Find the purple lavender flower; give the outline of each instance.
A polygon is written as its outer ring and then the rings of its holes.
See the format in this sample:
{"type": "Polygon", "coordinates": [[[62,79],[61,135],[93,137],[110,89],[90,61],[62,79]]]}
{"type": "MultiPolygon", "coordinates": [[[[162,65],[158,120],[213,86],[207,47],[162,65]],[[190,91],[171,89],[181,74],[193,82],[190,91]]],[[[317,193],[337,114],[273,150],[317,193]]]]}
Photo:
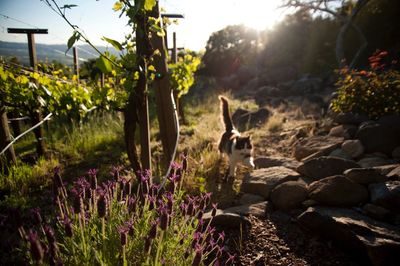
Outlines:
{"type": "Polygon", "coordinates": [[[107,201],[105,193],[103,190],[100,190],[98,202],[97,200],[97,207],[98,213],[100,218],[104,218],[107,214],[107,201]]]}
{"type": "Polygon", "coordinates": [[[128,234],[131,236],[134,236],[135,231],[134,230],[134,221],[132,220],[128,220],[130,221],[125,222],[125,226],[126,226],[128,230],[128,234]]]}
{"type": "Polygon", "coordinates": [[[172,162],[171,164],[171,168],[175,170],[178,169],[182,168],[182,164],[181,166],[180,164],[176,162],[172,162]]]}
{"type": "Polygon", "coordinates": [[[197,244],[201,242],[202,238],[202,234],[203,233],[199,232],[196,231],[193,236],[193,239],[191,244],[192,248],[195,248],[197,244]]]}
{"type": "Polygon", "coordinates": [[[129,196],[128,201],[128,210],[130,214],[135,213],[136,209],[137,201],[136,197],[132,196],[129,196]]]}
{"type": "Polygon", "coordinates": [[[227,251],[228,258],[225,263],[227,265],[233,265],[235,260],[235,256],[233,253],[233,255],[228,252],[227,251]]]}
{"type": "Polygon", "coordinates": [[[75,192],[77,193],[72,193],[74,194],[73,199],[73,207],[74,213],[78,214],[83,211],[84,211],[84,206],[83,202],[82,193],[80,192],[75,192]]]}
{"type": "Polygon", "coordinates": [[[113,166],[110,173],[114,178],[115,181],[118,181],[119,180],[120,172],[122,169],[122,167],[120,166],[113,166]]]}
{"type": "Polygon", "coordinates": [[[149,205],[149,210],[153,210],[155,208],[156,198],[154,196],[148,195],[149,205]]]}
{"type": "Polygon", "coordinates": [[[44,232],[45,230],[46,237],[49,243],[54,243],[55,241],[55,235],[53,230],[49,225],[45,225],[44,228],[44,232]]]}
{"type": "Polygon", "coordinates": [[[188,156],[186,153],[181,155],[182,161],[182,170],[186,172],[188,168],[188,156]]]}
{"type": "Polygon", "coordinates": [[[125,246],[127,243],[127,234],[129,230],[129,228],[125,225],[117,227],[117,231],[119,232],[120,236],[120,241],[122,246],[125,246]]]}
{"type": "Polygon", "coordinates": [[[218,203],[214,204],[213,202],[212,204],[212,214],[211,212],[212,217],[216,217],[215,216],[217,212],[218,203]]]}
{"type": "Polygon", "coordinates": [[[200,265],[200,264],[202,257],[203,253],[202,255],[203,249],[202,251],[201,247],[197,247],[196,249],[196,253],[192,263],[192,266],[196,266],[200,265]]]}
{"type": "Polygon", "coordinates": [[[158,221],[156,221],[158,220],[154,221],[151,223],[151,227],[149,232],[148,234],[148,238],[153,239],[156,237],[157,233],[157,229],[158,221]]]}
{"type": "Polygon", "coordinates": [[[180,206],[179,205],[182,215],[184,215],[185,216],[187,212],[187,204],[183,203],[181,203],[180,206]]]}
{"type": "Polygon", "coordinates": [[[34,224],[36,225],[40,225],[42,223],[42,219],[40,211],[40,208],[36,207],[36,208],[31,209],[31,212],[34,224]]]}
{"type": "Polygon", "coordinates": [[[144,249],[145,253],[148,253],[150,250],[152,239],[152,238],[147,237],[145,238],[145,242],[144,249]]]}
{"type": "Polygon", "coordinates": [[[33,259],[39,262],[43,259],[44,253],[44,251],[41,243],[38,237],[38,235],[35,231],[29,230],[28,236],[28,240],[30,244],[30,252],[33,259]]]}
{"type": "Polygon", "coordinates": [[[161,213],[160,220],[160,226],[161,230],[165,231],[167,229],[169,220],[169,215],[166,209],[164,208],[161,213]]]}
{"type": "Polygon", "coordinates": [[[189,201],[187,205],[187,215],[191,215],[189,216],[193,215],[194,207],[194,201],[190,198],[189,197],[189,201]]]}
{"type": "Polygon", "coordinates": [[[204,220],[203,219],[199,219],[198,222],[196,230],[197,232],[201,232],[203,230],[204,220]]]}
{"type": "Polygon", "coordinates": [[[224,240],[225,238],[225,234],[223,230],[222,232],[218,233],[219,235],[217,241],[217,242],[219,245],[223,245],[224,240]]]}
{"type": "Polygon", "coordinates": [[[90,178],[90,186],[92,190],[95,190],[97,187],[97,177],[98,169],[90,169],[88,172],[88,174],[90,178]]]}
{"type": "Polygon", "coordinates": [[[71,220],[66,216],[65,215],[63,221],[65,232],[67,237],[72,237],[73,235],[73,230],[71,220]]]}

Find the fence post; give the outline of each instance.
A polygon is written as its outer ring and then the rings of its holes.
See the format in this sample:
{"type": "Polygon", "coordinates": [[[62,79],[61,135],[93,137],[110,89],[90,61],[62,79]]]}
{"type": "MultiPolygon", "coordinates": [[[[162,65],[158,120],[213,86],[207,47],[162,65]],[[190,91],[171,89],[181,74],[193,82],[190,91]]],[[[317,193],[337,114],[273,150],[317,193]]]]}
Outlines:
{"type": "MultiPolygon", "coordinates": [[[[164,161],[167,167],[173,156],[175,148],[178,133],[175,124],[175,115],[174,117],[175,110],[171,96],[171,91],[169,77],[168,73],[166,49],[164,38],[156,34],[153,34],[151,40],[154,49],[158,49],[160,51],[160,55],[154,56],[154,65],[157,72],[156,77],[153,83],[153,87],[155,88],[155,93],[157,113],[159,123],[160,135],[163,148],[164,161]]],[[[159,18],[160,16],[158,1],[156,1],[156,5],[151,12],[151,17],[159,18]]]]}
{"type": "MultiPolygon", "coordinates": [[[[45,29],[30,29],[12,28],[8,28],[8,33],[12,33],[27,34],[28,42],[28,47],[30,60],[30,64],[34,72],[37,71],[37,61],[34,34],[47,34],[49,30],[45,29]]],[[[46,150],[45,146],[44,137],[43,127],[41,126],[35,129],[34,131],[37,142],[37,151],[39,157],[45,155],[45,150],[46,150]]],[[[33,125],[38,123],[41,121],[42,117],[40,106],[37,110],[33,110],[30,115],[31,115],[31,121],[33,125]]]]}
{"type": "MultiPolygon", "coordinates": [[[[11,137],[5,106],[0,106],[0,150],[3,150],[11,141],[11,137]]],[[[5,153],[8,164],[9,163],[15,164],[16,162],[16,157],[14,149],[12,145],[11,145],[5,153]]],[[[6,169],[6,166],[2,168],[6,169]]]]}

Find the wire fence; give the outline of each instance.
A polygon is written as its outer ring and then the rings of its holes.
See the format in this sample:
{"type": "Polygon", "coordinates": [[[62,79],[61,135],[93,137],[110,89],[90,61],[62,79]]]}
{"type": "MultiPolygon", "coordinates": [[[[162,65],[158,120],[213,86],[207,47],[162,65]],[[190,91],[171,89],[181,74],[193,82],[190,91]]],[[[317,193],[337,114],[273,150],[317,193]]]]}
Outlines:
{"type": "Polygon", "coordinates": [[[51,113],[49,113],[44,119],[36,124],[32,127],[22,133],[16,137],[0,152],[0,156],[4,154],[16,141],[25,135],[38,127],[44,123],[45,121],[50,120],[50,119],[53,114],[51,113]]]}

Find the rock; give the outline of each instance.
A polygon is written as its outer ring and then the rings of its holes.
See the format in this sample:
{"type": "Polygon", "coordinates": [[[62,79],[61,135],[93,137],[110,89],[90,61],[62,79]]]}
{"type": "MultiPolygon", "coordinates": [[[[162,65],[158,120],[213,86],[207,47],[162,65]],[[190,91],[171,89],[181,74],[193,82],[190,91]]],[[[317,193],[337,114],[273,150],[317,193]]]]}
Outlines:
{"type": "Polygon", "coordinates": [[[400,231],[398,227],[385,223],[374,220],[353,210],[340,208],[310,207],[297,218],[299,224],[307,228],[312,232],[330,240],[343,249],[351,251],[352,255],[359,260],[361,265],[391,266],[398,265],[400,250],[400,231]]]}
{"type": "Polygon", "coordinates": [[[343,138],[332,137],[328,136],[315,136],[300,141],[295,147],[293,152],[293,156],[299,161],[313,154],[318,153],[322,156],[323,155],[327,155],[331,152],[337,148],[339,148],[343,141],[343,138]]]}
{"type": "Polygon", "coordinates": [[[368,200],[368,190],[363,186],[359,184],[353,182],[348,179],[344,176],[340,175],[336,175],[321,179],[310,184],[308,189],[310,198],[322,204],[333,206],[355,206],[368,200]]]}
{"type": "Polygon", "coordinates": [[[341,147],[343,151],[349,155],[350,157],[354,158],[358,157],[363,154],[364,150],[364,148],[360,140],[356,139],[354,140],[346,140],[343,142],[341,147]]]}
{"type": "Polygon", "coordinates": [[[400,115],[384,115],[386,116],[382,116],[377,122],[382,125],[394,128],[399,130],[400,128],[400,115]]]}
{"type": "Polygon", "coordinates": [[[396,159],[400,159],[400,146],[396,147],[392,152],[392,155],[391,153],[392,158],[396,159]]]}
{"type": "Polygon", "coordinates": [[[361,184],[366,184],[384,182],[388,180],[388,176],[381,174],[381,173],[378,169],[370,168],[355,168],[353,169],[349,169],[344,172],[344,175],[350,180],[356,183],[361,184]]]}
{"type": "Polygon", "coordinates": [[[281,184],[277,186],[272,190],[271,195],[271,200],[275,207],[282,210],[289,210],[301,206],[301,203],[307,198],[308,194],[307,188],[305,183],[297,181],[289,181],[281,184]]]}
{"type": "Polygon", "coordinates": [[[264,217],[268,211],[272,211],[272,206],[268,201],[264,201],[262,202],[254,203],[237,206],[231,207],[223,210],[224,213],[233,213],[246,216],[252,215],[258,217],[264,217]]]}
{"type": "Polygon", "coordinates": [[[348,113],[338,113],[334,118],[334,122],[341,124],[346,124],[355,125],[357,126],[364,122],[368,121],[369,120],[368,116],[364,115],[348,113]]]}
{"type": "Polygon", "coordinates": [[[352,168],[359,168],[359,165],[353,161],[335,157],[325,156],[317,158],[306,161],[297,168],[297,171],[301,174],[315,179],[319,179],[330,176],[341,174],[346,170],[352,168]]]}
{"type": "Polygon", "coordinates": [[[383,207],[394,212],[400,213],[400,181],[387,181],[389,182],[370,184],[368,187],[370,195],[371,202],[375,204],[383,207]]]}
{"type": "Polygon", "coordinates": [[[302,204],[303,206],[308,208],[309,207],[315,206],[318,205],[318,202],[314,200],[310,199],[308,199],[302,202],[302,204]]]}
{"type": "Polygon", "coordinates": [[[337,157],[342,158],[347,160],[351,160],[352,158],[340,148],[338,149],[336,149],[329,154],[328,156],[333,157],[337,157]]]}
{"type": "Polygon", "coordinates": [[[266,108],[260,108],[259,110],[252,112],[246,111],[248,110],[240,109],[236,110],[234,114],[232,115],[232,119],[235,126],[240,130],[246,130],[253,127],[261,125],[266,122],[268,118],[270,115],[270,111],[266,108]]]}
{"type": "Polygon", "coordinates": [[[232,115],[232,119],[233,123],[237,126],[239,122],[239,121],[243,115],[245,115],[249,113],[249,111],[241,108],[237,108],[239,109],[236,109],[234,113],[232,115]]]}
{"type": "Polygon", "coordinates": [[[392,217],[392,215],[390,211],[380,206],[374,204],[368,203],[363,206],[363,210],[365,211],[367,215],[375,219],[382,221],[390,221],[392,217]]]}
{"type": "Polygon", "coordinates": [[[400,146],[400,130],[395,128],[383,125],[377,124],[370,124],[359,128],[358,132],[356,134],[356,138],[360,140],[365,148],[366,152],[372,153],[373,152],[382,152],[390,156],[392,152],[396,147],[400,146]]]}
{"type": "Polygon", "coordinates": [[[239,201],[240,204],[242,205],[254,203],[259,202],[264,200],[264,198],[258,195],[246,193],[242,195],[239,201]]]}
{"type": "MultiPolygon", "coordinates": [[[[242,215],[241,215],[234,213],[228,213],[224,212],[221,210],[217,210],[216,214],[213,218],[211,224],[213,226],[220,226],[226,228],[240,229],[242,225],[243,226],[250,226],[251,224],[248,218],[242,215]]],[[[212,212],[208,212],[203,215],[203,220],[207,225],[211,218],[212,218],[211,213],[212,212]]]]}
{"type": "Polygon", "coordinates": [[[330,129],[329,134],[329,136],[336,137],[340,137],[346,139],[352,139],[355,135],[357,131],[357,126],[353,125],[339,125],[330,129]]]}
{"type": "Polygon", "coordinates": [[[381,157],[367,157],[363,158],[356,162],[363,168],[367,168],[371,167],[382,166],[388,164],[388,161],[385,159],[381,157]]]}
{"type": "Polygon", "coordinates": [[[241,188],[241,192],[247,193],[256,194],[268,199],[273,188],[282,183],[288,181],[293,181],[298,179],[299,175],[298,173],[290,169],[280,166],[258,169],[257,169],[246,175],[242,183],[241,188]]]}
{"type": "Polygon", "coordinates": [[[400,164],[399,166],[393,169],[387,174],[388,178],[393,179],[400,179],[400,164]]]}
{"type": "Polygon", "coordinates": [[[297,168],[299,164],[300,163],[296,161],[288,158],[282,157],[272,157],[262,156],[254,159],[254,163],[256,168],[266,168],[276,166],[282,166],[293,170],[297,168]]]}
{"type": "MultiPolygon", "coordinates": [[[[391,171],[398,167],[400,167],[400,164],[387,164],[389,165],[376,166],[371,168],[378,169],[376,170],[380,171],[380,173],[384,175],[388,175],[391,171]]],[[[400,172],[400,169],[399,170],[400,172]]]]}

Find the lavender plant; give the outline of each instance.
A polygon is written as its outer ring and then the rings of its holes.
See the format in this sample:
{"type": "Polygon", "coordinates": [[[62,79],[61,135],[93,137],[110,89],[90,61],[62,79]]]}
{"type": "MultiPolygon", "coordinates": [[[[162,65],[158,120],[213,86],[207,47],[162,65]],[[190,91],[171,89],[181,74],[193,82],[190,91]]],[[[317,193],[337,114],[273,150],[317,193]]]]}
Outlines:
{"type": "MultiPolygon", "coordinates": [[[[57,265],[218,265],[223,252],[224,238],[224,233],[218,233],[214,227],[210,226],[211,221],[204,222],[203,213],[210,204],[210,193],[197,196],[186,196],[180,186],[187,167],[187,163],[184,158],[182,165],[174,163],[172,171],[165,186],[161,187],[151,182],[152,178],[148,171],[141,173],[137,188],[132,192],[132,182],[120,174],[120,169],[116,168],[112,172],[113,180],[97,185],[97,170],[90,170],[87,177],[80,177],[68,192],[57,169],[55,172],[53,183],[54,202],[58,209],[56,217],[49,222],[40,215],[40,210],[36,209],[32,211],[33,219],[35,226],[27,231],[20,227],[20,232],[26,241],[27,254],[31,263],[57,265]]],[[[214,203],[211,208],[216,209],[214,203]]],[[[215,215],[215,210],[211,213],[215,215]]]]}

